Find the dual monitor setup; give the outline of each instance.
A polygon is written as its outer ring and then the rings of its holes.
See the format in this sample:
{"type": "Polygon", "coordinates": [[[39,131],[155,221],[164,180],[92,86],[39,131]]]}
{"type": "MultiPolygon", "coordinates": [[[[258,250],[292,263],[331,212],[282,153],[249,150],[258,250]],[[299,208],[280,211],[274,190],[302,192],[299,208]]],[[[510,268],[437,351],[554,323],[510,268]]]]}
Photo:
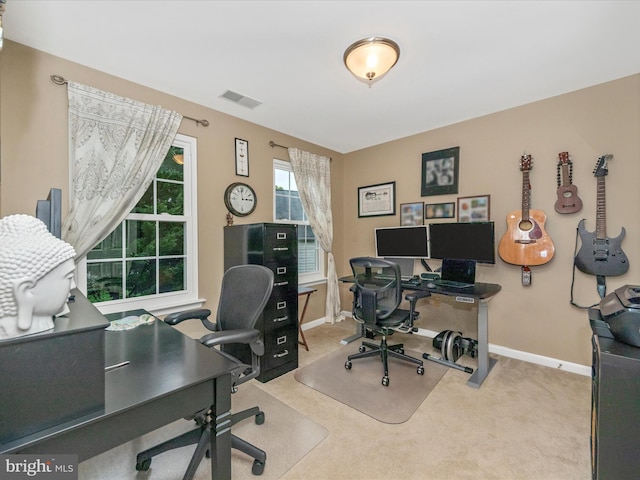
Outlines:
{"type": "Polygon", "coordinates": [[[442,259],[440,281],[450,285],[469,286],[475,283],[476,263],[495,264],[495,235],[493,222],[478,222],[476,223],[432,223],[427,225],[396,227],[380,227],[375,229],[376,256],[390,259],[400,265],[403,280],[413,277],[414,260],[421,260],[426,267],[426,259],[442,259]]]}

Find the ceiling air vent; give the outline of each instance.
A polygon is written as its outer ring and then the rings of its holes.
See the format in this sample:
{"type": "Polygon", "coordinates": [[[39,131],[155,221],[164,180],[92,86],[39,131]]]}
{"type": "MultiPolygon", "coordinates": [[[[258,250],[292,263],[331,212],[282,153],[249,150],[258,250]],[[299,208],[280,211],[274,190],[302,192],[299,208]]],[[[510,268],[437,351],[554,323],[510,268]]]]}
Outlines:
{"type": "Polygon", "coordinates": [[[262,104],[262,102],[230,90],[226,90],[220,97],[230,101],[248,108],[253,109],[262,104]]]}

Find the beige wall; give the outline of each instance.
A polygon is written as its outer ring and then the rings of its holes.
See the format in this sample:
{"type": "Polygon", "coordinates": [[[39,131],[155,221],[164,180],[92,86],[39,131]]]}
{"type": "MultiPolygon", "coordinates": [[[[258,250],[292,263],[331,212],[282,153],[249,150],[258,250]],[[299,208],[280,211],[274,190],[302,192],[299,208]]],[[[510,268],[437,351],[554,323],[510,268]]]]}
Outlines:
{"type": "MultiPolygon", "coordinates": [[[[199,282],[200,296],[208,300],[206,306],[215,310],[223,268],[223,227],[226,223],[223,193],[227,185],[235,181],[246,181],[254,187],[258,199],[256,211],[248,217],[235,219],[236,224],[273,221],[273,184],[272,161],[274,157],[288,159],[287,150],[269,147],[269,141],[333,157],[332,168],[335,179],[331,188],[340,199],[342,188],[342,155],[338,153],[169,95],[138,85],[6,40],[0,56],[0,136],[1,140],[0,191],[1,216],[17,213],[34,214],[36,201],[47,196],[50,187],[62,188],[65,207],[69,190],[67,109],[67,88],[53,84],[49,78],[52,74],[151,104],[157,104],[194,118],[210,120],[210,127],[197,126],[193,121],[183,120],[178,132],[198,138],[198,182],[199,282]],[[250,159],[250,177],[236,177],[235,172],[235,137],[246,139],[249,143],[250,159]]],[[[324,315],[325,286],[321,285],[311,301],[306,319],[314,319],[324,315]]],[[[341,238],[342,217],[339,210],[336,214],[336,237],[341,238]]]]}
{"type": "MultiPolygon", "coordinates": [[[[490,342],[505,347],[586,365],[590,364],[590,333],[585,312],[569,304],[575,234],[578,221],[586,217],[589,231],[595,228],[595,181],[592,170],[599,155],[614,153],[607,179],[607,224],[609,236],[617,236],[623,224],[628,232],[622,245],[632,264],[626,276],[608,278],[609,291],[620,285],[638,283],[640,226],[634,209],[639,203],[640,145],[640,75],[638,75],[344,155],[195,104],[8,41],[0,56],[0,114],[1,164],[0,215],[34,212],[35,204],[53,185],[68,193],[66,90],[48,80],[52,73],[148,103],[160,104],[190,117],[207,119],[212,123],[207,129],[185,120],[178,131],[198,138],[198,198],[200,254],[200,293],[214,309],[223,267],[222,234],[226,211],[221,197],[226,185],[241,178],[234,175],[234,137],[249,140],[251,165],[250,183],[256,190],[259,204],[255,213],[237,223],[272,221],[272,157],[285,157],[286,151],[268,147],[269,140],[332,157],[332,185],[336,263],[339,277],[349,273],[348,258],[374,253],[373,227],[399,224],[399,216],[357,219],[357,187],[396,180],[397,204],[420,201],[435,203],[455,201],[458,196],[491,194],[491,219],[496,222],[496,241],[505,233],[507,212],[521,209],[522,176],[518,164],[523,151],[533,155],[532,184],[532,208],[547,212],[546,230],[557,246],[555,258],[546,266],[534,267],[532,287],[520,285],[520,268],[498,260],[495,266],[479,266],[478,280],[502,284],[503,290],[489,304],[490,342]],[[420,197],[421,153],[454,146],[461,147],[459,195],[420,197]],[[577,214],[560,215],[555,212],[557,154],[568,150],[574,159],[574,180],[585,207],[577,214]]],[[[423,303],[421,327],[437,331],[457,322],[466,334],[473,331],[475,310],[434,297],[423,303]]],[[[576,272],[575,300],[584,305],[598,302],[594,277],[576,272]]],[[[323,286],[312,297],[306,319],[313,320],[323,315],[325,290],[323,286]]],[[[346,286],[342,285],[342,309],[351,309],[346,286]]]]}
{"type": "MultiPolygon", "coordinates": [[[[627,234],[621,246],[631,261],[627,275],[607,278],[608,292],[624,284],[638,284],[640,275],[640,224],[636,210],[640,202],[640,74],[630,77],[391,142],[346,155],[345,159],[343,208],[345,219],[354,223],[343,238],[345,255],[338,274],[346,274],[349,270],[347,261],[350,256],[374,253],[373,228],[379,226],[399,225],[399,216],[357,219],[356,187],[396,180],[397,204],[420,201],[435,203],[456,201],[457,196],[491,195],[491,219],[496,222],[496,243],[507,230],[506,216],[509,211],[521,209],[522,175],[519,169],[519,160],[524,151],[533,156],[531,208],[544,210],[547,215],[546,230],[554,242],[556,250],[555,257],[546,265],[532,268],[532,286],[521,286],[520,268],[498,260],[495,266],[478,266],[479,281],[502,284],[502,290],[489,304],[489,343],[585,365],[590,365],[590,329],[585,311],[570,305],[573,258],[577,223],[586,217],[588,230],[595,230],[596,196],[596,181],[592,173],[598,157],[606,153],[614,154],[606,179],[607,235],[615,238],[624,224],[627,234]],[[460,145],[459,194],[421,198],[420,194],[421,154],[460,145]],[[569,151],[574,161],[573,179],[584,205],[582,212],[558,215],[553,208],[556,200],[556,168],[558,152],[569,151]]],[[[599,301],[595,277],[576,272],[574,298],[579,305],[590,305],[599,301]]],[[[422,308],[421,327],[434,330],[430,317],[459,316],[460,308],[452,310],[444,304],[436,308],[422,308]]],[[[343,286],[343,304],[349,296],[343,286]]],[[[440,263],[434,260],[429,263],[436,267],[440,263]]],[[[473,317],[467,323],[471,329],[473,317]]]]}

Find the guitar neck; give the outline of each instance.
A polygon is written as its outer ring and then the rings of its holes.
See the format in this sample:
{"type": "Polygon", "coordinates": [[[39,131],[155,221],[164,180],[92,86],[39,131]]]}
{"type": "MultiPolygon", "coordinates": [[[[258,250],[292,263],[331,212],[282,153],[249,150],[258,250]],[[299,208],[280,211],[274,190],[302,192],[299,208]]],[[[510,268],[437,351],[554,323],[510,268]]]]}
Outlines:
{"type": "Polygon", "coordinates": [[[596,223],[596,238],[601,240],[606,239],[606,208],[605,185],[605,176],[597,176],[597,200],[596,223]]]}
{"type": "Polygon", "coordinates": [[[570,176],[569,167],[569,165],[565,163],[566,164],[562,164],[561,169],[562,167],[562,186],[569,186],[572,184],[570,176]]]}
{"type": "Polygon", "coordinates": [[[530,204],[530,191],[531,187],[529,177],[529,170],[523,170],[522,201],[522,220],[529,220],[530,204]]]}

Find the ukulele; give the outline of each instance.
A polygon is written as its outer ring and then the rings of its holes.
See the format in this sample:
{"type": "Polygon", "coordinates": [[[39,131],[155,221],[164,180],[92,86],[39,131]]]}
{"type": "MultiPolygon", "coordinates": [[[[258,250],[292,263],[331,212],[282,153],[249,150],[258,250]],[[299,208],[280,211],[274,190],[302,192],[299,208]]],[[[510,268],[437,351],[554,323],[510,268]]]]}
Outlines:
{"type": "Polygon", "coordinates": [[[559,161],[557,167],[558,172],[557,175],[558,186],[557,193],[557,200],[554,206],[556,212],[563,214],[574,213],[582,209],[583,204],[577,193],[577,187],[572,184],[572,162],[567,151],[559,153],[559,161]]]}
{"type": "Polygon", "coordinates": [[[608,163],[614,156],[609,154],[600,157],[594,170],[594,175],[597,180],[597,195],[596,228],[595,232],[588,232],[585,227],[585,219],[579,220],[578,231],[581,241],[581,247],[574,260],[575,266],[581,271],[588,274],[599,276],[616,276],[626,273],[629,267],[629,262],[620,245],[626,233],[624,226],[617,238],[608,238],[606,232],[605,178],[608,173],[608,163]]]}
{"type": "Polygon", "coordinates": [[[546,264],[553,258],[555,251],[554,244],[543,228],[546,221],[546,215],[543,211],[530,209],[530,193],[531,187],[529,179],[529,172],[532,167],[532,160],[531,155],[522,155],[520,162],[520,169],[523,175],[522,192],[522,210],[510,212],[507,216],[507,230],[501,239],[498,248],[499,254],[503,261],[514,265],[531,266],[546,264]]]}

